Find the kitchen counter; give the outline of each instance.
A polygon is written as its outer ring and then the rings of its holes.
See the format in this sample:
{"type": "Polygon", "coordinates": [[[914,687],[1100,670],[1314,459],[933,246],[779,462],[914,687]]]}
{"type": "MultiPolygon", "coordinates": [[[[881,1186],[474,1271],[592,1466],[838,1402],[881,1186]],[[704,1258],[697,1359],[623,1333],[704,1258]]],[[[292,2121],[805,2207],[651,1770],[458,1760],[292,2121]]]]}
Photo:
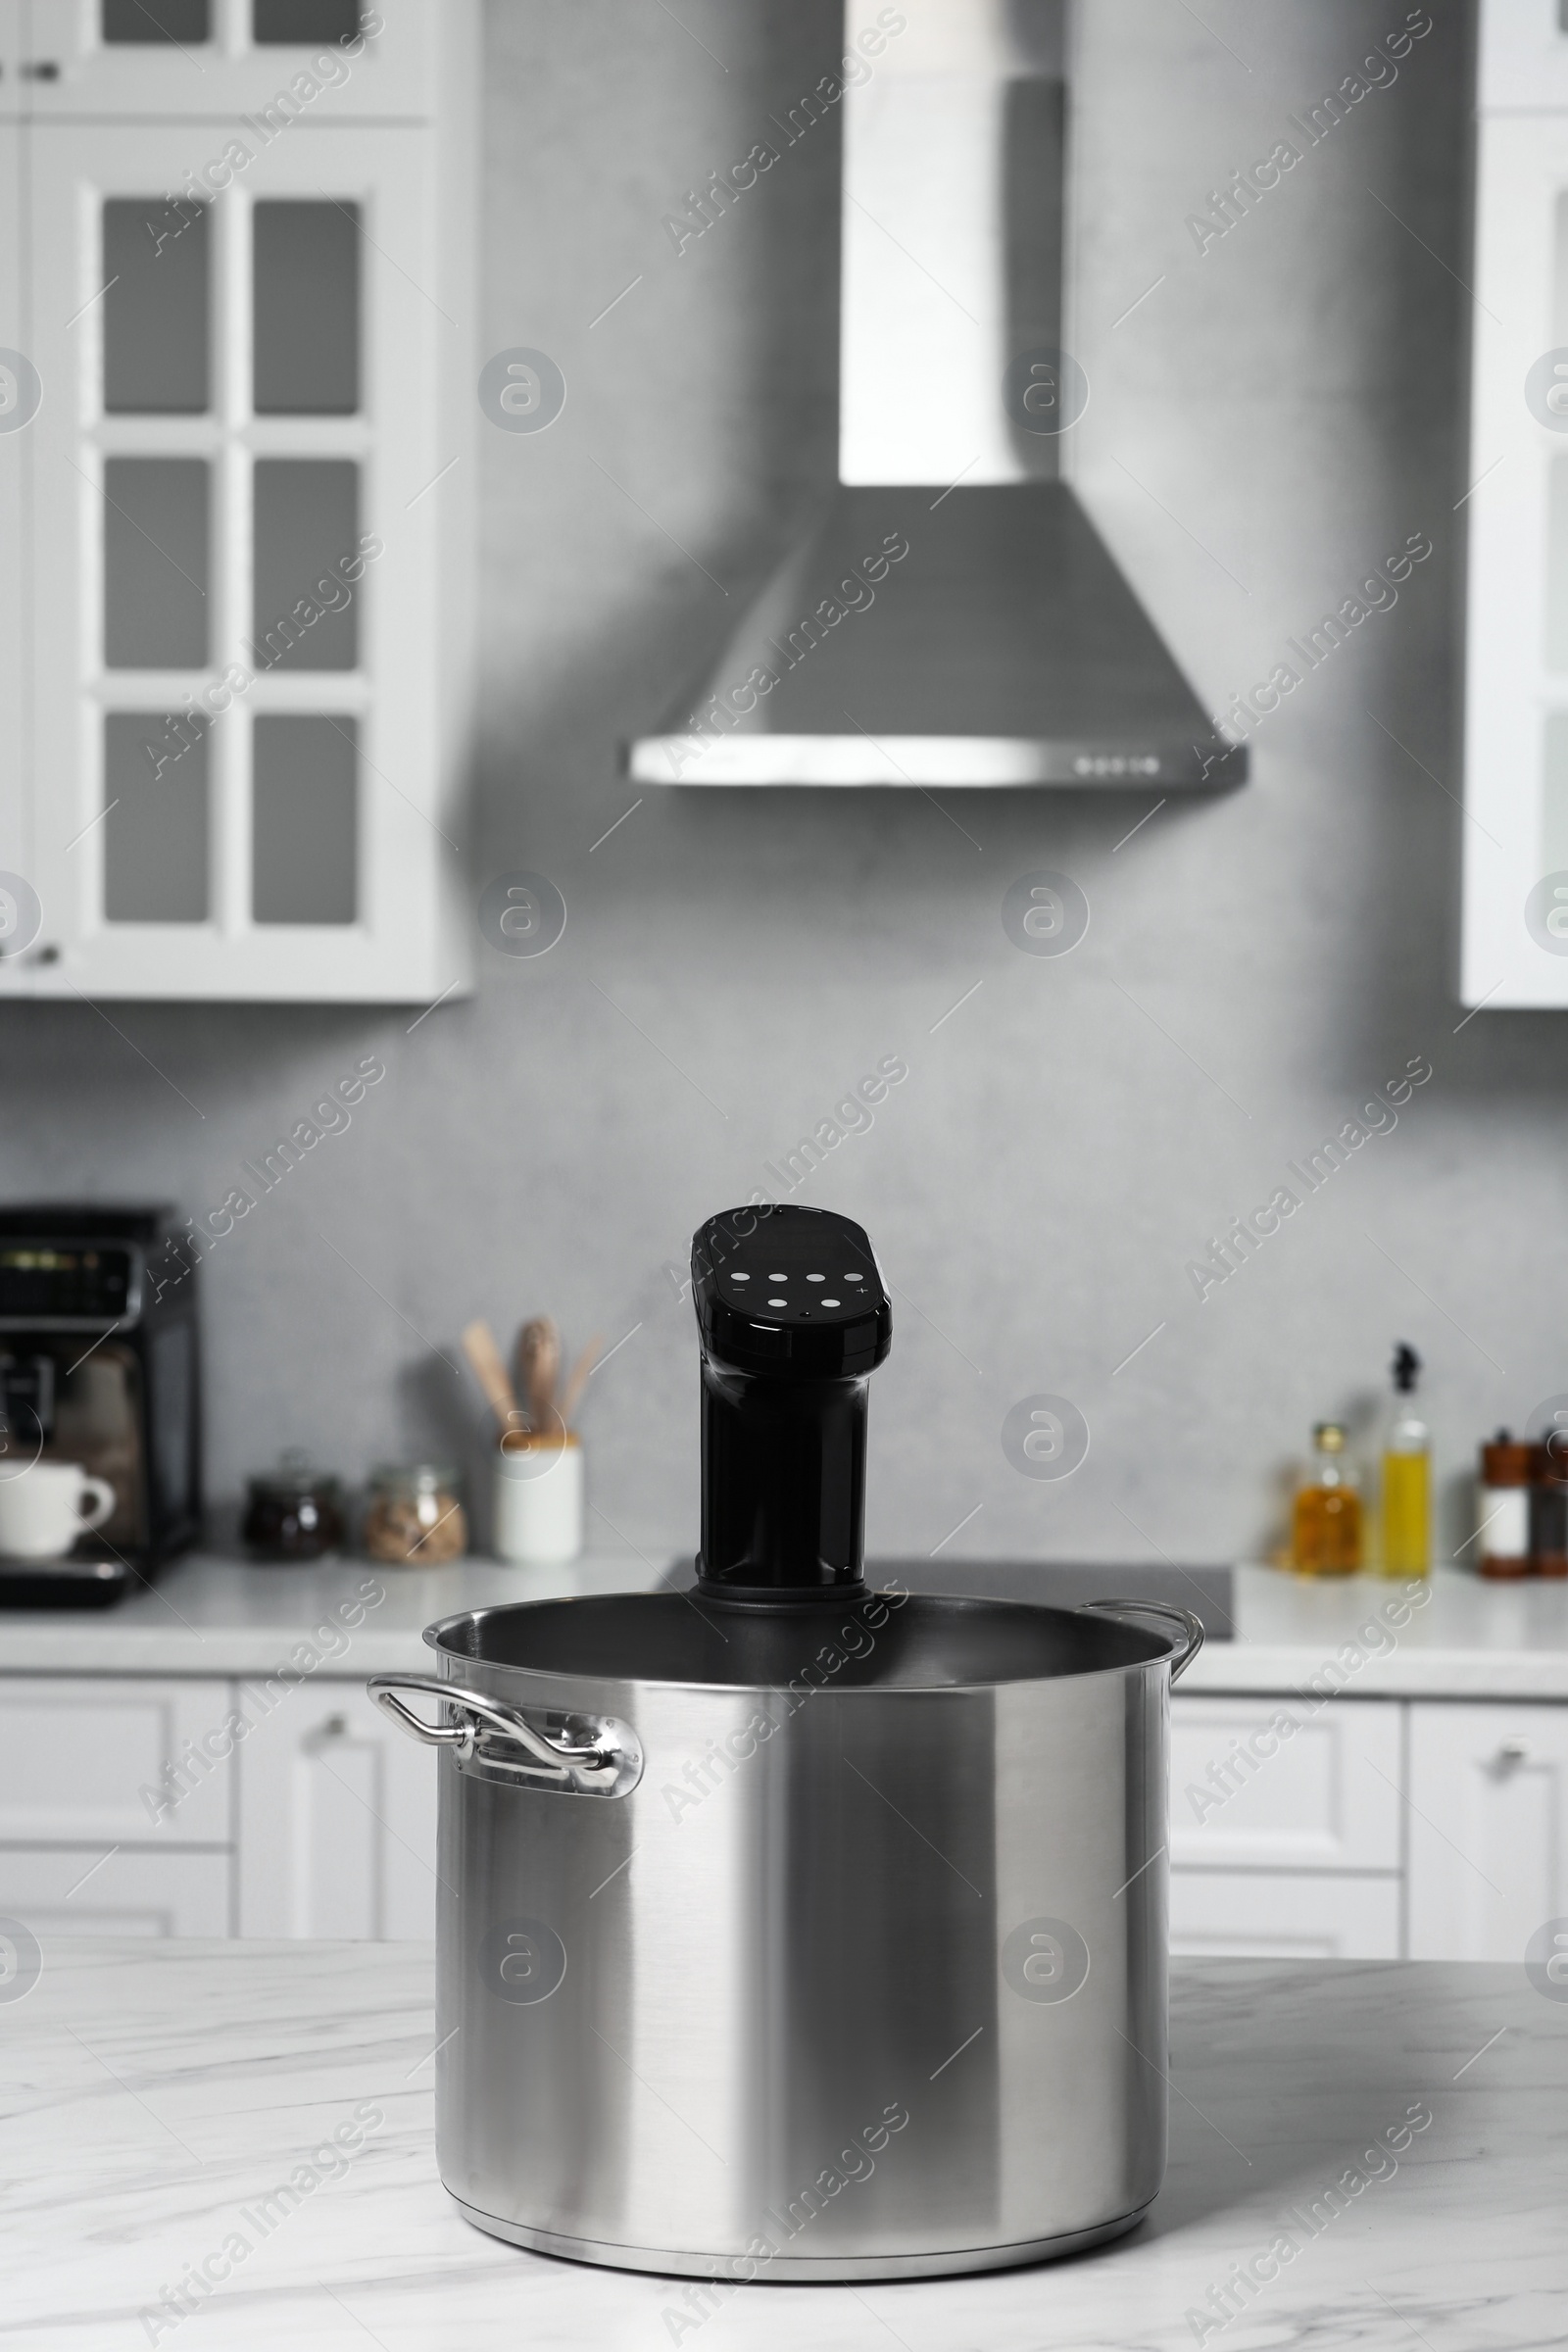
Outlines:
{"type": "MultiPolygon", "coordinates": [[[[670,1573],[669,1563],[631,1552],[591,1554],[567,1569],[516,1569],[477,1560],[417,1572],[357,1561],[298,1568],[259,1567],[194,1554],[172,1567],[160,1584],[106,1611],[0,1612],[0,1673],[130,1674],[241,1678],[292,1670],[359,1678],[381,1672],[429,1672],[432,1656],[420,1637],[425,1624],[462,1610],[515,1600],[653,1587],[670,1573]],[[315,1665],[305,1654],[288,1663],[299,1643],[310,1643],[315,1665]]],[[[1182,1690],[1239,1693],[1313,1689],[1355,1697],[1413,1696],[1568,1699],[1568,1582],[1487,1583],[1456,1570],[1439,1570],[1426,1585],[1412,1588],[1376,1577],[1317,1582],[1246,1565],[1234,1571],[1235,1639],[1210,1642],[1182,1681],[1182,1690]]],[[[1050,1567],[1042,1565],[1040,1591],[1049,1598],[1050,1567]]]]}
{"type": "Polygon", "coordinates": [[[1173,1975],[1171,2165],[1152,2215],[1126,2240],[1058,2265],[926,2282],[742,2289],[693,2327],[692,2281],[594,2269],[511,2249],[466,2226],[439,2186],[433,2155],[431,1962],[426,1946],[153,1943],[49,1941],[41,1979],[0,2011],[7,2281],[0,2339],[58,2352],[111,2352],[176,2340],[183,2351],[486,2352],[488,2347],[649,2352],[702,2334],[703,2352],[858,2352],[884,2339],[913,2352],[1038,2352],[1039,2347],[1347,2344],[1398,2351],[1557,2344],[1568,2332],[1561,2215],[1568,2200],[1568,2006],[1536,1993],[1518,1966],[1443,1963],[1176,1962],[1173,1975]],[[220,2282],[177,2323],[158,2305],[204,2261],[220,2282]],[[1210,2299],[1244,2265],[1253,2285],[1228,2326],[1210,2299]],[[292,2177],[295,2198],[261,2204],[292,2177]]]}

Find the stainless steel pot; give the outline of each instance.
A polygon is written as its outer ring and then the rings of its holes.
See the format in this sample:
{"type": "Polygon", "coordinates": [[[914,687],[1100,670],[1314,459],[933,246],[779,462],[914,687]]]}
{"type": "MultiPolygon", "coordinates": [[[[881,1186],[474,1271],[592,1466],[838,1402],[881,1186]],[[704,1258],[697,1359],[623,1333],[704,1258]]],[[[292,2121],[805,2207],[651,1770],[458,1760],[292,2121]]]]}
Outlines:
{"type": "Polygon", "coordinates": [[[369,1689],[420,1738],[441,1748],[436,2129],[442,2179],[467,2218],[494,2235],[562,2256],[733,2281],[876,2278],[999,2268],[1080,2249],[1132,2228],[1159,2189],[1165,2158],[1167,1689],[1201,1644],[1199,1620],[1156,1603],[1102,1602],[1084,1613],[974,1599],[865,1593],[856,1598],[750,1614],[675,1592],[547,1602],[461,1614],[427,1630],[439,1675],[378,1678],[369,1689]]]}

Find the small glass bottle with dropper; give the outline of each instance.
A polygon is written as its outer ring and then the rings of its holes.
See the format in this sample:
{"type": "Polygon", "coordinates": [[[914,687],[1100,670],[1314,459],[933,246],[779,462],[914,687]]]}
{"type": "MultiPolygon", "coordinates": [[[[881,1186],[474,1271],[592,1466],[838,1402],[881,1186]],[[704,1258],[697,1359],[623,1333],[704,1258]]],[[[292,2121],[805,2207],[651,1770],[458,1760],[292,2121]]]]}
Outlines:
{"type": "Polygon", "coordinates": [[[1313,1575],[1347,1575],[1358,1572],[1361,1564],[1361,1503],[1354,1467],[1345,1456],[1346,1431],[1340,1423],[1320,1423],[1313,1428],[1314,1455],[1296,1494],[1293,1515],[1292,1564],[1298,1573],[1313,1575]]]}
{"type": "Polygon", "coordinates": [[[1406,1343],[1397,1343],[1392,1368],[1395,1392],[1386,1430],[1382,1467],[1382,1572],[1388,1576],[1425,1577],[1431,1566],[1431,1476],[1429,1429],[1416,1410],[1415,1394],[1421,1364],[1416,1351],[1406,1343]]]}

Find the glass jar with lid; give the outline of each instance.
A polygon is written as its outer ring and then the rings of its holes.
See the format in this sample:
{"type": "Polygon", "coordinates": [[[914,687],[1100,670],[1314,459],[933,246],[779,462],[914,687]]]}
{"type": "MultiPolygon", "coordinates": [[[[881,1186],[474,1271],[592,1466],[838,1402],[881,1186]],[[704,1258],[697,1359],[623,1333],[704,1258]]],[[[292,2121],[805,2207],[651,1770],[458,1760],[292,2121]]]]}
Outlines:
{"type": "Polygon", "coordinates": [[[461,1499],[459,1475],[452,1466],[439,1463],[380,1464],[370,1473],[362,1537],[366,1555],[380,1562],[420,1567],[446,1563],[463,1555],[467,1546],[467,1529],[461,1499]]]}
{"type": "Polygon", "coordinates": [[[303,1448],[285,1451],[273,1470],[251,1477],[247,1483],[247,1502],[241,1525],[242,1542],[255,1559],[271,1562],[311,1561],[343,1548],[348,1524],[340,1480],[317,1470],[303,1448]]]}

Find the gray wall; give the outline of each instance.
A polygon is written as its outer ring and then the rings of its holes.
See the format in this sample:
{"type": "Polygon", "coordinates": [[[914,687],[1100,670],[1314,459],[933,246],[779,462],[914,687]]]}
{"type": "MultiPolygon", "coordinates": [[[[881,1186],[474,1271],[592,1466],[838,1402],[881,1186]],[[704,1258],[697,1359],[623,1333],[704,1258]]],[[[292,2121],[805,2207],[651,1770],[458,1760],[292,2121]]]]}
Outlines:
{"type": "Polygon", "coordinates": [[[1354,0],[1208,1],[1213,36],[1169,0],[1089,0],[1077,103],[1079,311],[1072,338],[1095,385],[1078,460],[1084,492],[1198,687],[1216,709],[1412,531],[1431,534],[1435,556],[1262,729],[1248,789],[1167,806],[1124,841],[1155,796],[821,794],[655,793],[595,850],[635,793],[615,774],[615,741],[659,716],[832,456],[834,133],[798,147],[737,213],[676,258],[660,220],[696,176],[736,160],[819,72],[831,9],[683,0],[682,24],[641,0],[510,0],[489,10],[483,349],[540,343],[566,371],[568,409],[539,439],[485,430],[480,872],[542,867],[571,907],[563,944],[537,963],[484,955],[479,992],[408,1032],[408,1012],[128,1006],[6,1008],[5,1190],[173,1195],[198,1209],[363,1053],[382,1054],[389,1076],[210,1262],[207,1298],[214,1494],[296,1440],[349,1473],[407,1447],[478,1448],[477,1397],[442,1361],[467,1318],[554,1309],[572,1338],[637,1329],[596,1384],[586,1427],[598,1537],[690,1545],[698,1492],[691,1316],[664,1274],[704,1213],[745,1195],[880,1056],[905,1056],[910,1075],[800,1197],[863,1219],[899,1291],[895,1354],[874,1385],[871,1542],[927,1550],[969,1516],[953,1549],[1103,1557],[1248,1554],[1275,1535],[1282,1469],[1314,1418],[1374,1396],[1396,1335],[1422,1348],[1446,1475],[1457,1474],[1480,1434],[1568,1383],[1561,1306],[1564,1022],[1485,1011],[1462,1028],[1453,996],[1461,379],[1466,36],[1458,8],[1432,0],[1438,27],[1242,224],[1200,256],[1184,222],[1222,174],[1288,136],[1283,118],[1342,79],[1403,11],[1354,0]],[[1434,1078],[1241,1272],[1199,1302],[1186,1262],[1413,1054],[1434,1078]],[[1084,944],[1060,961],[1018,954],[999,920],[1008,882],[1036,866],[1072,873],[1094,910],[1084,944]],[[1093,1431],[1088,1460],[1059,1484],[1018,1476],[999,1443],[1006,1409],[1032,1392],[1065,1393],[1093,1431]],[[597,327],[591,318],[639,271],[645,282],[597,327]]]}

